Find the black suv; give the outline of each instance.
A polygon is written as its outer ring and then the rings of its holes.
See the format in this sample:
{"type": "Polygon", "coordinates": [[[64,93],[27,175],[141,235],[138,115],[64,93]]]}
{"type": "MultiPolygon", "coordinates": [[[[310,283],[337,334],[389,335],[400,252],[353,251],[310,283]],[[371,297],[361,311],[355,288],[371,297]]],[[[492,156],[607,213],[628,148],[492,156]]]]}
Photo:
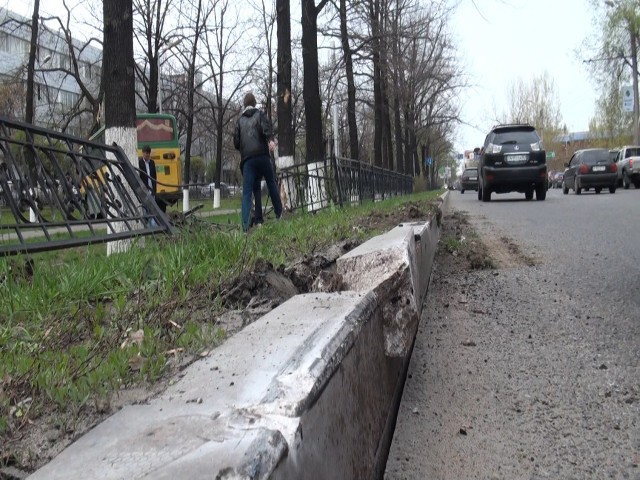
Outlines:
{"type": "Polygon", "coordinates": [[[537,201],[545,200],[547,189],[547,176],[546,153],[542,145],[541,140],[534,127],[528,124],[511,124],[507,125],[498,125],[492,128],[486,137],[478,166],[478,199],[486,202],[490,201],[492,192],[499,193],[520,192],[525,194],[526,200],[531,200],[535,191],[537,201]]]}

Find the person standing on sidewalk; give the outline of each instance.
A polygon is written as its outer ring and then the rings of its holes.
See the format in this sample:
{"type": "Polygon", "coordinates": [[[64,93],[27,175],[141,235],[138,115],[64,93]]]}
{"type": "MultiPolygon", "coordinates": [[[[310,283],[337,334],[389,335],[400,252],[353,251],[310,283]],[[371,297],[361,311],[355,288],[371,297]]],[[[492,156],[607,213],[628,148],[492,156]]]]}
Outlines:
{"type": "MultiPolygon", "coordinates": [[[[157,176],[155,163],[151,158],[151,149],[149,145],[145,145],[142,149],[142,158],[139,158],[139,163],[140,177],[142,182],[149,191],[155,201],[157,190],[157,176]]],[[[155,219],[151,216],[150,222],[150,226],[153,227],[157,226],[155,219]]]]}
{"type": "Polygon", "coordinates": [[[248,231],[250,222],[252,195],[254,191],[254,186],[264,178],[273,205],[276,218],[281,219],[283,211],[282,204],[275,179],[275,175],[270,158],[270,152],[274,151],[276,147],[274,139],[272,123],[265,113],[256,107],[256,99],[252,93],[246,93],[243,100],[243,110],[237,121],[234,137],[234,147],[240,151],[241,157],[240,169],[243,175],[243,185],[241,209],[242,227],[244,233],[248,231]]]}

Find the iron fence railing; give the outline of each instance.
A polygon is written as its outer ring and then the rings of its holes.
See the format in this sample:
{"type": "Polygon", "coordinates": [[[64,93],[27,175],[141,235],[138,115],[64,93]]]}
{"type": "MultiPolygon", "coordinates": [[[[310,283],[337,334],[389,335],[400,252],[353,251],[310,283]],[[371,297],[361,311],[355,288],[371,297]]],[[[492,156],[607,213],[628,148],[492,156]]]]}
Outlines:
{"type": "Polygon", "coordinates": [[[291,210],[317,211],[333,205],[339,206],[360,204],[368,200],[381,200],[395,196],[411,193],[413,189],[413,177],[355,160],[332,156],[319,162],[296,165],[280,169],[278,174],[281,185],[281,197],[286,207],[291,210]]]}
{"type": "MultiPolygon", "coordinates": [[[[137,169],[132,166],[121,148],[97,143],[0,117],[0,257],[22,253],[30,253],[119,240],[161,232],[172,233],[171,224],[142,183],[137,169]]],[[[354,205],[369,200],[375,201],[412,192],[413,184],[412,177],[354,160],[332,156],[315,163],[306,163],[280,169],[278,173],[281,197],[287,210],[313,212],[332,206],[354,205]]],[[[188,186],[191,199],[213,198],[213,184],[193,184],[188,186]]],[[[224,186],[222,197],[239,194],[232,187],[224,186]]]]}
{"type": "Polygon", "coordinates": [[[61,133],[0,117],[0,256],[37,252],[126,239],[162,231],[171,232],[171,225],[141,181],[137,169],[133,168],[121,148],[87,141],[61,133]]]}

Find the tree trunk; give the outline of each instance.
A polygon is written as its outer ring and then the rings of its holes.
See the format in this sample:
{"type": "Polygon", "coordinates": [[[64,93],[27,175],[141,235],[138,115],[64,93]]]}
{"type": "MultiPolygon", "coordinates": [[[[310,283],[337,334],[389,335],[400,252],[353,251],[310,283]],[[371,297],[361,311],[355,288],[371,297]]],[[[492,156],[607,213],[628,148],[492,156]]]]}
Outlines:
{"type": "MultiPolygon", "coordinates": [[[[137,142],[135,100],[135,67],[133,51],[133,15],[132,0],[111,0],[103,2],[104,33],[103,68],[105,80],[105,143],[109,145],[115,142],[122,148],[131,163],[137,167],[137,142]]],[[[109,242],[107,248],[107,254],[117,253],[128,250],[131,244],[131,240],[121,240],[113,242],[109,242]]],[[[121,225],[116,223],[108,233],[115,233],[125,230],[121,225]]],[[[132,192],[129,192],[131,198],[135,198],[132,192]]]]}
{"type": "Polygon", "coordinates": [[[185,157],[184,161],[183,188],[187,189],[190,182],[190,175],[191,145],[193,137],[194,120],[195,112],[195,79],[196,67],[199,55],[198,52],[198,39],[201,29],[203,20],[202,16],[202,0],[198,0],[194,31],[197,33],[194,36],[190,57],[190,62],[188,68],[188,75],[186,87],[187,91],[186,121],[187,119],[185,157]]]}
{"type": "Polygon", "coordinates": [[[293,165],[293,160],[295,144],[295,139],[293,125],[292,100],[291,89],[291,74],[292,68],[290,12],[290,0],[276,0],[277,18],[277,37],[278,41],[277,62],[277,104],[278,126],[278,151],[280,159],[287,157],[291,159],[289,164],[293,165]]]}
{"type": "MultiPolygon", "coordinates": [[[[382,76],[382,91],[381,95],[382,101],[383,125],[384,151],[384,157],[383,164],[385,168],[392,170],[394,169],[394,161],[391,120],[391,111],[388,81],[386,76],[382,76]]],[[[386,71],[386,68],[381,71],[386,71]]]]}
{"type": "Polygon", "coordinates": [[[34,122],[34,85],[35,65],[36,53],[38,49],[37,39],[39,26],[39,0],[35,0],[34,3],[31,27],[31,36],[27,72],[27,94],[26,103],[25,122],[31,124],[34,122]]]}
{"type": "Polygon", "coordinates": [[[315,5],[313,0],[302,0],[302,51],[304,76],[303,85],[303,95],[306,124],[306,163],[314,163],[324,159],[324,149],[322,121],[322,109],[319,86],[319,73],[317,45],[317,17],[319,10],[315,5]]]}
{"type": "Polygon", "coordinates": [[[634,92],[633,125],[634,132],[633,133],[634,145],[640,145],[640,108],[638,94],[638,67],[637,60],[638,50],[637,37],[636,35],[637,31],[630,27],[629,32],[631,36],[631,51],[632,73],[632,83],[634,92]]]}
{"type": "MultiPolygon", "coordinates": [[[[216,117],[216,161],[214,179],[217,188],[220,188],[220,184],[222,176],[222,165],[223,157],[222,153],[223,149],[224,125],[224,119],[225,109],[223,104],[221,95],[217,95],[216,103],[218,107],[214,113],[216,117]]],[[[221,70],[220,75],[220,92],[223,92],[223,75],[221,70]]]]}
{"type": "Polygon", "coordinates": [[[372,51],[373,71],[374,93],[374,140],[373,144],[374,154],[374,166],[383,167],[383,136],[382,73],[380,66],[380,36],[379,13],[380,7],[379,0],[371,0],[369,11],[372,33],[372,51]]]}
{"type": "MultiPolygon", "coordinates": [[[[278,145],[276,160],[276,166],[278,170],[294,166],[295,160],[295,130],[293,124],[293,113],[291,88],[292,82],[291,77],[292,71],[291,34],[290,9],[290,0],[276,0],[277,24],[277,110],[278,145]]],[[[295,187],[293,177],[289,176],[282,176],[281,199],[285,209],[290,210],[297,201],[294,197],[295,187]]]]}
{"type": "Polygon", "coordinates": [[[340,23],[342,47],[345,64],[347,87],[347,114],[349,134],[350,154],[350,159],[359,160],[359,145],[356,114],[356,90],[354,78],[352,55],[349,43],[349,39],[347,29],[347,23],[346,0],[340,0],[340,23]]]}

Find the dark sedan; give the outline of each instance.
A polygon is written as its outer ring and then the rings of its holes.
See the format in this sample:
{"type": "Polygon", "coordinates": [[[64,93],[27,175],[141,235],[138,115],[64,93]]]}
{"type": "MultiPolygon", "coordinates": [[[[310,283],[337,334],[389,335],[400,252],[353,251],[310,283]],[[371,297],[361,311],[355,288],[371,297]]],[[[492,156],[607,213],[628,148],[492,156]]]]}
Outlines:
{"type": "Polygon", "coordinates": [[[467,190],[472,190],[477,191],[478,187],[478,175],[477,168],[468,168],[464,170],[461,178],[460,187],[461,195],[467,190]]]}
{"type": "Polygon", "coordinates": [[[596,194],[599,194],[603,188],[608,188],[610,193],[615,193],[617,185],[617,165],[611,159],[608,150],[604,149],[595,148],[591,149],[578,150],[574,153],[569,163],[565,165],[566,169],[565,171],[562,185],[564,194],[568,194],[570,189],[574,190],[577,195],[581,194],[582,190],[594,189],[596,194]]]}

